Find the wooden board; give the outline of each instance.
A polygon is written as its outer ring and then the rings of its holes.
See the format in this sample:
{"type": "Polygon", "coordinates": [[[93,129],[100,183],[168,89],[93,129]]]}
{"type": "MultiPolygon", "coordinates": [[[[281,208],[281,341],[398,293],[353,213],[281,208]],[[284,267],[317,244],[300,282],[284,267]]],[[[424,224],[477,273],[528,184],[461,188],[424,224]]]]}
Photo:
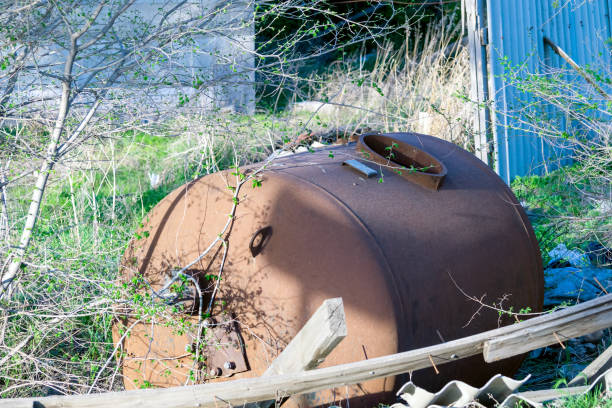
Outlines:
{"type": "Polygon", "coordinates": [[[150,389],[98,394],[0,400],[0,408],[61,408],[98,408],[102,407],[125,408],[140,406],[151,408],[175,408],[241,406],[246,403],[275,399],[279,395],[293,395],[312,392],[382,377],[391,376],[431,366],[432,361],[439,367],[447,362],[481,353],[487,343],[489,353],[496,358],[505,358],[558,342],[554,334],[580,336],[599,329],[605,324],[612,325],[612,294],[597,299],[512,325],[445,343],[392,355],[298,373],[269,376],[232,381],[164,389],[150,389]],[[516,333],[521,333],[523,345],[518,345],[516,333]],[[527,332],[537,341],[525,341],[527,332]]]}

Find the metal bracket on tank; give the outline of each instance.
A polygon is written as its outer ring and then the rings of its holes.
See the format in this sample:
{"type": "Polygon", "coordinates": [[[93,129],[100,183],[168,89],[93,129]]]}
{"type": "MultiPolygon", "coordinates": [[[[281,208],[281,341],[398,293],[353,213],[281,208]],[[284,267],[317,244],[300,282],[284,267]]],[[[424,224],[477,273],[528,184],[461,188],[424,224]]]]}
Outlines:
{"type": "Polygon", "coordinates": [[[245,355],[245,347],[237,326],[234,320],[228,320],[217,324],[213,319],[209,318],[204,323],[205,330],[204,339],[204,347],[203,354],[206,358],[205,362],[207,373],[207,378],[229,377],[238,373],[248,371],[249,367],[245,355]]]}
{"type": "Polygon", "coordinates": [[[368,178],[376,176],[378,173],[377,171],[354,159],[349,159],[351,160],[347,160],[342,163],[343,166],[348,166],[352,168],[362,174],[368,178]]]}

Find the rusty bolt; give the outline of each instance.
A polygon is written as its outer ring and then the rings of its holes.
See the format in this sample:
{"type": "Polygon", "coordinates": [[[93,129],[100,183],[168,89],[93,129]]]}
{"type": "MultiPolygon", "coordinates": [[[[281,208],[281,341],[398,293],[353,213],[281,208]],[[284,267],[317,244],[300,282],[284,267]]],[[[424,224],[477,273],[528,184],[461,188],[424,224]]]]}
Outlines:
{"type": "Polygon", "coordinates": [[[210,375],[214,377],[218,377],[221,376],[222,372],[222,369],[218,367],[214,368],[213,367],[210,371],[210,375]]]}
{"type": "Polygon", "coordinates": [[[232,361],[226,361],[224,364],[224,368],[230,370],[234,370],[236,368],[236,364],[232,361]]]}

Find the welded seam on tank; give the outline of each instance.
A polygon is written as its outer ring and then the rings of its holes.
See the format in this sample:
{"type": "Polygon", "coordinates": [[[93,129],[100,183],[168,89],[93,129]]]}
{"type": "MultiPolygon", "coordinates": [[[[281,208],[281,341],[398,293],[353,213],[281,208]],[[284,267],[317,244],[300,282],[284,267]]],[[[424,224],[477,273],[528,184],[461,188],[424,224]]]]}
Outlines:
{"type": "MultiPolygon", "coordinates": [[[[395,274],[387,261],[387,257],[382,247],[374,235],[360,217],[342,200],[331,192],[320,185],[313,182],[312,181],[291,173],[286,172],[281,169],[269,170],[274,173],[285,175],[299,180],[311,185],[327,194],[330,197],[353,218],[355,219],[362,229],[374,244],[380,254],[386,270],[387,274],[391,279],[391,283],[397,300],[396,303],[399,304],[401,317],[398,317],[398,324],[403,321],[407,316],[403,298],[400,293],[399,287],[400,287],[398,278],[395,274]]],[[[402,344],[398,342],[398,347],[402,344]]]]}

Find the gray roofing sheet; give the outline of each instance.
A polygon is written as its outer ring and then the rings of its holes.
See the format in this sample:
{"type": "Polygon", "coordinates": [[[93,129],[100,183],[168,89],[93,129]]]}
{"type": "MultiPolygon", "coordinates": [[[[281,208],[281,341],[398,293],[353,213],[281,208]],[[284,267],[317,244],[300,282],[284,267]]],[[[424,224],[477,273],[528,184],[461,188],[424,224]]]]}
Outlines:
{"type": "MultiPolygon", "coordinates": [[[[450,407],[484,407],[513,408],[519,402],[523,408],[530,406],[536,408],[543,407],[542,402],[550,399],[545,396],[555,394],[562,397],[566,395],[563,389],[559,389],[557,393],[543,392],[536,392],[516,393],[519,387],[528,380],[529,375],[522,380],[516,380],[498,374],[490,379],[483,387],[476,388],[460,381],[452,381],[447,384],[438,392],[432,393],[409,382],[400,388],[398,395],[405,403],[396,403],[390,408],[427,408],[450,407]]],[[[597,389],[612,395],[612,368],[596,379],[590,386],[579,388],[583,392],[590,392],[597,389]]]]}

